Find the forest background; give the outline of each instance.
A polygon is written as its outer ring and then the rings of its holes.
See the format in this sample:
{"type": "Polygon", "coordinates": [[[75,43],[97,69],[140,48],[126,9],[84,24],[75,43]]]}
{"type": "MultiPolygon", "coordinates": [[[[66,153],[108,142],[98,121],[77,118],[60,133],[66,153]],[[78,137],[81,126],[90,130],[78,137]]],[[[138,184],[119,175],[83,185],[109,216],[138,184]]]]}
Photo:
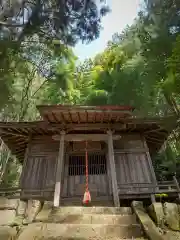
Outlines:
{"type": "MultiPolygon", "coordinates": [[[[3,6],[0,13],[0,121],[31,121],[40,118],[35,105],[44,104],[51,104],[114,105],[131,105],[135,107],[135,115],[146,117],[174,115],[179,118],[180,112],[180,0],[145,0],[143,5],[132,25],[125,28],[122,33],[115,33],[103,52],[98,54],[92,59],[87,59],[80,64],[76,64],[78,59],[73,52],[73,47],[79,41],[90,42],[99,37],[102,17],[108,13],[109,9],[103,0],[99,1],[85,0],[80,1],[76,0],[50,0],[14,1],[10,4],[2,0],[3,6]]],[[[174,130],[160,153],[153,157],[153,162],[158,180],[171,179],[175,173],[180,179],[180,161],[179,126],[174,130]]],[[[21,164],[1,141],[0,150],[0,186],[16,186],[21,170],[21,164]]]]}

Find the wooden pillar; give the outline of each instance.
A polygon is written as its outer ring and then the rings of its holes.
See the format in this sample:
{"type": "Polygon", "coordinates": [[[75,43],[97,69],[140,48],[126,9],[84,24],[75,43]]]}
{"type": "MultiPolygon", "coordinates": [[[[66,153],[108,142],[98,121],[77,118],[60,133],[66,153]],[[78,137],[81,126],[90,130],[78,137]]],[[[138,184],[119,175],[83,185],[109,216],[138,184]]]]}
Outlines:
{"type": "Polygon", "coordinates": [[[156,177],[154,169],[151,158],[149,151],[149,149],[146,142],[146,140],[144,137],[144,146],[147,150],[146,149],[146,154],[147,158],[151,173],[152,177],[154,183],[157,183],[156,177]]]}
{"type": "Polygon", "coordinates": [[[24,175],[26,171],[26,166],[27,168],[28,161],[30,150],[32,137],[30,136],[28,140],[28,142],[25,152],[24,159],[23,163],[22,170],[20,178],[20,182],[19,182],[21,189],[24,185],[24,177],[25,177],[24,175]]]}
{"type": "Polygon", "coordinates": [[[55,184],[54,201],[54,206],[57,207],[60,205],[60,199],[61,187],[62,171],[64,160],[64,143],[65,135],[65,131],[61,131],[60,136],[60,140],[58,156],[56,168],[55,184]]]}
{"type": "Polygon", "coordinates": [[[114,153],[113,142],[112,133],[111,131],[107,131],[108,137],[108,155],[110,170],[111,174],[112,186],[113,195],[114,203],[115,207],[120,207],[120,203],[119,198],[117,182],[116,170],[115,166],[114,153]]]}
{"type": "Polygon", "coordinates": [[[147,156],[148,163],[152,178],[153,186],[153,194],[151,194],[151,199],[152,203],[156,202],[156,198],[154,192],[157,192],[155,191],[159,189],[156,187],[157,183],[156,177],[154,169],[151,158],[149,151],[149,149],[146,142],[146,140],[144,137],[144,146],[146,150],[147,148],[146,152],[146,156],[147,156]]]}
{"type": "Polygon", "coordinates": [[[176,186],[179,200],[180,200],[180,187],[176,177],[177,176],[173,176],[173,179],[176,186]]]}

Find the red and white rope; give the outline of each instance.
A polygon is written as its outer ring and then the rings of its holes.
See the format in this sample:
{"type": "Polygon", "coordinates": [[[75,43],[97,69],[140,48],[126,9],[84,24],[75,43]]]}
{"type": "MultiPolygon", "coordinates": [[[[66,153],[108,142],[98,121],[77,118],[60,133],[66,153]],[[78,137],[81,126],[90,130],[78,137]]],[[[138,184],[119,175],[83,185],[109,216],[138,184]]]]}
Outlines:
{"type": "Polygon", "coordinates": [[[87,142],[86,140],[85,147],[85,153],[86,167],[86,191],[90,190],[89,189],[88,182],[88,159],[87,146],[87,142]]]}

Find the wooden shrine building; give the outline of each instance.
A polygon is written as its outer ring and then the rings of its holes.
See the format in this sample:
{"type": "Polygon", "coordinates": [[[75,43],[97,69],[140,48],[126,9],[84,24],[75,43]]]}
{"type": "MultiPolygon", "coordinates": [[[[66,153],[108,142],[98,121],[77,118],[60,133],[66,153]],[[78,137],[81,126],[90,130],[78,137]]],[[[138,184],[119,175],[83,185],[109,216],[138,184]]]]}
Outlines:
{"type": "Polygon", "coordinates": [[[85,189],[85,143],[87,140],[88,160],[89,189],[91,194],[92,202],[104,201],[107,199],[112,202],[115,206],[119,206],[121,199],[135,198],[149,191],[156,185],[156,178],[151,159],[151,156],[159,150],[172,130],[175,126],[176,122],[172,117],[151,119],[152,118],[144,119],[133,116],[133,108],[128,106],[74,106],[58,105],[54,106],[38,106],[42,121],[26,122],[0,122],[0,135],[2,139],[12,152],[19,160],[23,165],[21,177],[19,185],[21,190],[21,199],[37,199],[54,201],[54,205],[59,206],[62,202],[75,201],[81,204],[85,189]]]}

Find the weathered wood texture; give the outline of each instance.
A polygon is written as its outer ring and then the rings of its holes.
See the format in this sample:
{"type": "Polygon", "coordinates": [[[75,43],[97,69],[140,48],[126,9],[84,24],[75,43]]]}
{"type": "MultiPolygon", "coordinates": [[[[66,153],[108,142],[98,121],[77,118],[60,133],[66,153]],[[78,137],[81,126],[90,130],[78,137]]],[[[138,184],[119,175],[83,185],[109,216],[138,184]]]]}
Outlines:
{"type": "Polygon", "coordinates": [[[111,176],[112,188],[114,204],[115,207],[119,207],[120,205],[119,197],[118,192],[117,178],[115,162],[114,153],[114,148],[113,144],[112,131],[109,131],[107,132],[108,136],[108,158],[110,169],[111,176]]]}
{"type": "MultiPolygon", "coordinates": [[[[82,199],[85,191],[85,176],[79,175],[75,175],[77,176],[68,176],[64,181],[62,197],[73,197],[80,196],[82,199]]],[[[107,176],[104,174],[100,175],[89,175],[89,190],[92,196],[93,195],[94,197],[99,196],[104,196],[109,195],[108,192],[107,176]]]]}
{"type": "Polygon", "coordinates": [[[130,193],[135,191],[139,192],[150,191],[149,187],[156,183],[156,179],[154,179],[154,174],[151,159],[148,159],[147,154],[148,149],[144,142],[143,138],[139,135],[131,135],[127,136],[124,136],[120,141],[115,143],[115,156],[116,170],[117,176],[118,188],[121,194],[124,193],[130,193]]]}
{"type": "MultiPolygon", "coordinates": [[[[69,165],[69,160],[72,155],[73,157],[73,154],[69,156],[67,153],[65,160],[65,165],[63,182],[62,197],[76,197],[78,196],[82,198],[85,190],[85,183],[86,183],[84,171],[84,166],[80,165],[83,162],[81,161],[79,165],[69,165]]],[[[92,153],[88,155],[91,161],[91,165],[93,169],[89,173],[89,189],[93,197],[101,196],[105,196],[109,195],[109,190],[107,174],[107,168],[103,163],[102,165],[102,157],[101,153],[97,153],[93,157],[92,153]],[[98,164],[102,167],[96,168],[95,164],[93,167],[92,159],[93,161],[94,159],[94,163],[98,164]],[[103,172],[104,174],[101,173],[103,172]]],[[[79,161],[85,156],[81,154],[78,157],[80,158],[79,161]]],[[[85,161],[85,159],[82,160],[85,161]]]]}
{"type": "MultiPolygon", "coordinates": [[[[144,145],[143,140],[140,135],[128,135],[122,134],[121,139],[113,142],[115,154],[115,162],[118,188],[121,194],[133,191],[142,192],[148,190],[150,186],[152,191],[152,184],[154,180],[153,178],[152,167],[150,167],[151,162],[147,157],[148,148],[144,145]],[[140,186],[140,188],[134,188],[134,186],[140,186]]],[[[29,192],[24,190],[47,190],[51,190],[40,194],[43,199],[49,199],[53,200],[53,193],[55,185],[55,176],[59,146],[59,142],[52,139],[52,135],[48,137],[40,136],[32,139],[31,143],[29,144],[28,155],[24,164],[20,187],[24,189],[22,192],[22,197],[29,197],[29,192]]],[[[77,173],[77,168],[75,173],[70,174],[69,165],[69,160],[71,155],[84,156],[84,143],[79,142],[74,145],[65,142],[65,152],[63,169],[62,174],[62,185],[61,194],[62,198],[79,197],[80,201],[84,193],[85,187],[85,174],[77,173]]],[[[112,196],[112,182],[110,168],[110,163],[108,160],[108,152],[107,143],[103,142],[99,145],[99,142],[89,142],[88,156],[94,155],[96,164],[101,164],[101,160],[97,160],[98,156],[104,154],[106,157],[106,171],[99,173],[98,170],[92,174],[89,174],[89,187],[93,200],[101,196],[112,196]]],[[[39,195],[39,192],[34,191],[33,196],[39,195]]],[[[74,169],[79,167],[74,165],[74,169]]]]}
{"type": "Polygon", "coordinates": [[[54,206],[57,207],[58,207],[60,203],[60,199],[62,184],[62,175],[64,167],[64,160],[65,144],[64,140],[65,136],[65,131],[61,131],[59,147],[57,162],[56,173],[55,181],[56,181],[55,185],[54,200],[54,206]]]}
{"type": "MultiPolygon", "coordinates": [[[[27,161],[24,163],[25,165],[23,168],[23,173],[21,181],[21,188],[26,189],[50,189],[54,190],[55,180],[56,165],[58,153],[59,146],[59,142],[55,141],[50,137],[42,138],[44,137],[38,137],[40,138],[36,138],[32,139],[30,146],[29,145],[28,157],[27,161]]],[[[44,192],[46,193],[42,193],[42,197],[49,198],[53,198],[53,192],[44,192]]],[[[25,197],[27,195],[25,189],[22,193],[22,197],[25,197]]],[[[34,195],[38,194],[34,192],[34,195]]]]}
{"type": "MultiPolygon", "coordinates": [[[[86,141],[107,141],[108,139],[108,135],[106,134],[67,134],[65,137],[65,141],[74,141],[78,142],[79,140],[79,142],[86,141]]],[[[55,140],[60,140],[61,136],[59,135],[54,135],[51,137],[55,140]]],[[[119,135],[114,135],[111,137],[115,140],[117,140],[121,138],[121,136],[119,135]]]]}

